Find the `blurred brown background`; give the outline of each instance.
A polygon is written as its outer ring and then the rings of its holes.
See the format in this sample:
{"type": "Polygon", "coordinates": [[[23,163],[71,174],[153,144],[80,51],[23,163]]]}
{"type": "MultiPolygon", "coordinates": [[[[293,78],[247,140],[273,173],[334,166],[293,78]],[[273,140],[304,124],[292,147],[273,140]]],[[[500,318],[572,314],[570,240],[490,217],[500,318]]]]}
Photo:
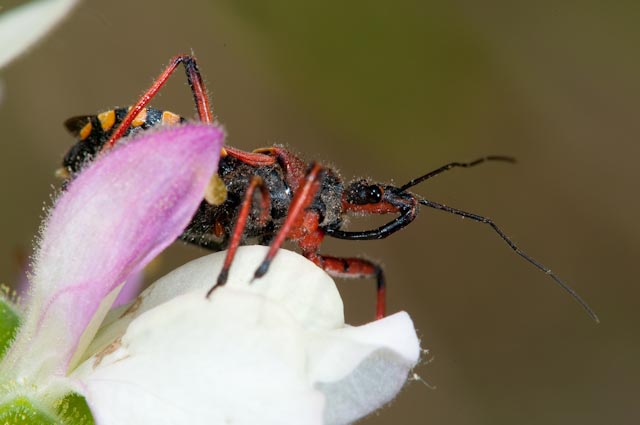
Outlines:
{"type": "MultiPolygon", "coordinates": [[[[640,9],[637,2],[513,2],[433,1],[363,2],[228,1],[138,2],[88,0],[40,46],[2,72],[6,98],[0,107],[2,208],[0,256],[0,280],[11,283],[16,277],[15,249],[29,246],[54,183],[53,172],[73,140],[60,125],[67,117],[132,104],[174,54],[193,51],[198,56],[219,118],[229,131],[228,143],[246,150],[280,142],[309,159],[319,159],[340,169],[345,179],[363,175],[399,184],[452,160],[469,160],[488,154],[510,154],[520,159],[519,165],[489,164],[470,170],[455,170],[415,189],[425,197],[494,218],[523,249],[565,278],[598,312],[603,322],[597,326],[552,281],[519,258],[487,227],[425,208],[410,229],[383,241],[356,242],[328,241],[323,251],[341,255],[362,255],[382,261],[388,274],[390,311],[408,310],[430,352],[417,372],[437,390],[413,381],[392,405],[363,424],[637,424],[640,341],[637,337],[639,288],[636,274],[639,235],[637,187],[639,142],[640,61],[638,55],[640,9]]],[[[374,290],[370,281],[340,281],[348,317],[353,324],[367,321],[374,312],[374,290]]],[[[195,115],[182,70],[152,104],[188,116],[195,115]]],[[[202,252],[178,245],[165,257],[164,270],[202,252]]]]}

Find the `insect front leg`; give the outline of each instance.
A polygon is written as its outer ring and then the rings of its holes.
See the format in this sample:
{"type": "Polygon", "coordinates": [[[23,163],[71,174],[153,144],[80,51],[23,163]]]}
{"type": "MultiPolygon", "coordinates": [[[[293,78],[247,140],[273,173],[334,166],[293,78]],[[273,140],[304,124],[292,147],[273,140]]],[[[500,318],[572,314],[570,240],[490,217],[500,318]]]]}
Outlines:
{"type": "MultiPolygon", "coordinates": [[[[318,228],[314,233],[308,235],[298,242],[305,257],[334,277],[351,279],[360,278],[375,278],[377,286],[376,295],[376,320],[385,317],[386,313],[386,283],[384,273],[382,267],[374,262],[365,259],[352,257],[343,258],[325,255],[317,253],[324,238],[325,234],[323,229],[318,228]]],[[[316,223],[319,218],[316,213],[316,223]]]]}
{"type": "Polygon", "coordinates": [[[358,258],[343,258],[328,256],[316,253],[307,253],[305,256],[332,276],[342,278],[375,278],[377,283],[376,300],[376,320],[384,318],[386,314],[386,284],[384,274],[382,268],[377,264],[369,260],[358,258]]]}

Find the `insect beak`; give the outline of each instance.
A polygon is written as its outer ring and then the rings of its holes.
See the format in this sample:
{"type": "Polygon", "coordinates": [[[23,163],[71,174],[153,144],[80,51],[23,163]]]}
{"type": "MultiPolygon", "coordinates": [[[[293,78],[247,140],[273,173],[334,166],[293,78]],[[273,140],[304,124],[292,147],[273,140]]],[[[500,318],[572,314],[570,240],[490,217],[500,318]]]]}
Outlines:
{"type": "Polygon", "coordinates": [[[401,209],[415,205],[416,196],[409,192],[408,192],[401,188],[392,186],[386,186],[385,189],[385,200],[396,207],[401,209]]]}

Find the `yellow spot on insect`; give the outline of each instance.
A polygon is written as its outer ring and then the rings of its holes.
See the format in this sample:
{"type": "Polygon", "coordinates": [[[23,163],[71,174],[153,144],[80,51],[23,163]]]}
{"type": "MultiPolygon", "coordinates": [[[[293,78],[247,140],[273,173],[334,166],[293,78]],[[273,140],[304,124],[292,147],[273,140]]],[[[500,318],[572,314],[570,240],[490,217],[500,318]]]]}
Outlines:
{"type": "Polygon", "coordinates": [[[55,172],[55,177],[61,179],[65,180],[69,178],[71,174],[70,173],[68,169],[64,167],[60,167],[62,168],[58,168],[55,172]]]}
{"type": "Polygon", "coordinates": [[[175,125],[179,123],[180,121],[180,116],[171,112],[165,110],[162,114],[162,124],[165,125],[175,125]]]}
{"type": "Polygon", "coordinates": [[[227,149],[221,148],[221,152],[220,156],[222,157],[226,157],[228,154],[229,153],[225,150],[227,149]]]}
{"type": "Polygon", "coordinates": [[[114,110],[110,110],[99,114],[98,115],[97,117],[100,122],[102,129],[102,130],[106,131],[110,130],[113,126],[115,122],[116,117],[115,112],[114,110]]]}
{"type": "Polygon", "coordinates": [[[81,140],[85,140],[90,134],[92,130],[92,124],[93,123],[89,122],[80,130],[79,135],[81,140]]]}
{"type": "Polygon", "coordinates": [[[255,149],[251,152],[255,153],[268,154],[273,154],[275,153],[275,149],[271,147],[264,147],[266,148],[261,148],[255,149]]]}
{"type": "Polygon", "coordinates": [[[218,174],[214,174],[211,179],[205,191],[204,199],[211,205],[216,206],[221,205],[227,198],[227,190],[226,186],[224,182],[218,174]]]}
{"type": "Polygon", "coordinates": [[[132,122],[132,127],[137,127],[141,126],[146,122],[147,114],[147,108],[143,108],[134,119],[132,122]]]}

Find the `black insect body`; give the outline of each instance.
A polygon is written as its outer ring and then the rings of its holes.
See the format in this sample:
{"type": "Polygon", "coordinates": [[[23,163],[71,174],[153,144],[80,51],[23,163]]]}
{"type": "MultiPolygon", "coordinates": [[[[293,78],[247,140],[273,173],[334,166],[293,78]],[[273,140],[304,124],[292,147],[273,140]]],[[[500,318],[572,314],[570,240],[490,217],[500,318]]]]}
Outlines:
{"type": "MultiPolygon", "coordinates": [[[[130,108],[119,108],[112,110],[106,111],[97,115],[91,115],[77,116],[67,119],[64,124],[68,131],[80,140],[67,152],[63,160],[63,167],[60,171],[64,173],[74,173],[79,171],[85,163],[94,159],[104,146],[129,112],[130,108]]],[[[125,131],[123,137],[130,136],[158,125],[172,125],[185,122],[185,119],[173,113],[152,108],[145,108],[125,131]]]]}
{"type": "MultiPolygon", "coordinates": [[[[247,244],[262,244],[270,247],[267,255],[254,274],[258,278],[266,273],[272,260],[285,240],[290,240],[299,246],[303,255],[334,276],[352,278],[373,277],[377,283],[377,318],[385,315],[385,280],[381,267],[371,261],[359,258],[339,258],[318,253],[325,236],[353,240],[382,239],[405,227],[414,220],[421,205],[440,210],[487,224],[521,257],[548,275],[577,301],[596,322],[598,317],[579,296],[554,273],[518,248],[493,221],[488,218],[423,199],[407,190],[452,168],[474,166],[486,161],[514,161],[509,157],[492,156],[465,163],[450,163],[398,187],[358,179],[345,186],[336,172],[316,162],[309,164],[282,147],[276,146],[248,152],[225,146],[222,150],[217,174],[212,180],[204,200],[181,238],[186,241],[213,250],[227,249],[227,255],[217,285],[225,284],[237,247],[247,244]],[[395,218],[378,228],[355,232],[343,229],[344,217],[353,214],[359,215],[382,214],[396,214],[395,218]]],[[[67,128],[80,139],[65,156],[60,174],[70,179],[86,163],[109,149],[123,137],[159,125],[177,125],[186,121],[176,114],[147,107],[148,102],[159,90],[179,64],[184,64],[201,122],[213,123],[211,109],[194,57],[178,55],[134,106],[107,111],[97,115],[71,118],[66,123],[67,128]]]]}

